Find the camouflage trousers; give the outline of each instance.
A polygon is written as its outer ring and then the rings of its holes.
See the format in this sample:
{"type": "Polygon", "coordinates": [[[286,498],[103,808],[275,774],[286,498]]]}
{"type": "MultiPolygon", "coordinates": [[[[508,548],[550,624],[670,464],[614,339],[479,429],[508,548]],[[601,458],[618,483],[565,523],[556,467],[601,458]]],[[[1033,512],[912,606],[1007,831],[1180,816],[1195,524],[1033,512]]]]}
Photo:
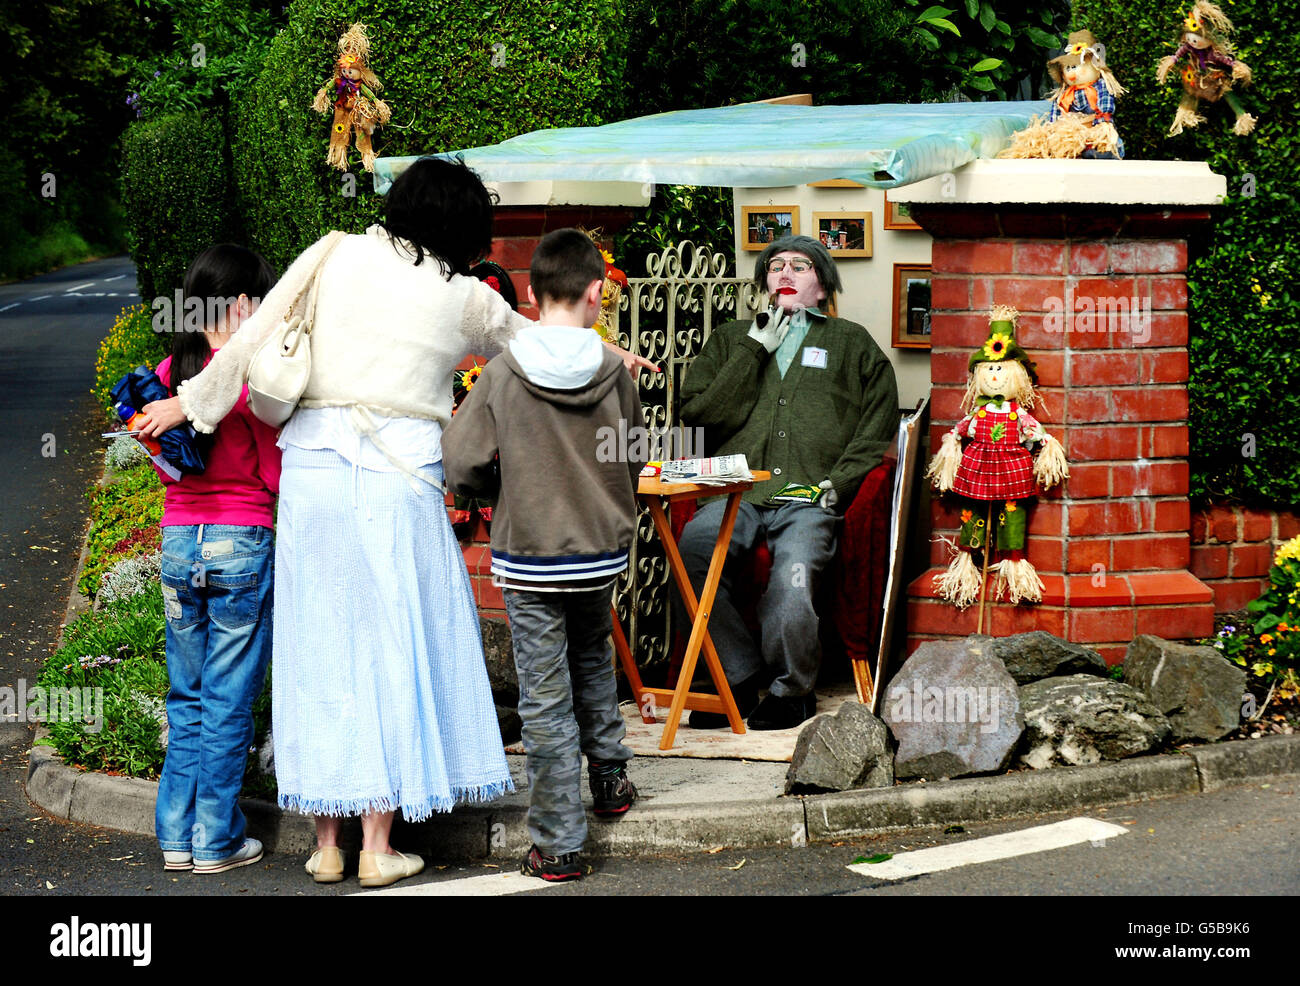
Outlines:
{"type": "Polygon", "coordinates": [[[591,761],[627,761],[634,755],[622,742],[626,730],[619,710],[609,637],[611,630],[611,588],[574,592],[538,592],[504,589],[520,693],[519,706],[530,796],[527,824],[533,843],[547,855],[582,850],[588,831],[582,797],[582,753],[591,761]]]}

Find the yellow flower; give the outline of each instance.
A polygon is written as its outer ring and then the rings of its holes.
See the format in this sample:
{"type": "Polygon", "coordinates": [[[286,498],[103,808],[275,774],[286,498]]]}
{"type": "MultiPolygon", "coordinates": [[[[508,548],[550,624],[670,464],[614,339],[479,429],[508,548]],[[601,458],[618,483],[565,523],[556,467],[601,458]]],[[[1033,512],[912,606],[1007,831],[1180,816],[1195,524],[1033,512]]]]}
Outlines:
{"type": "Polygon", "coordinates": [[[1274,557],[1274,564],[1279,566],[1289,559],[1300,560],[1300,536],[1297,536],[1279,546],[1274,557]]]}
{"type": "Polygon", "coordinates": [[[1018,509],[1017,504],[1013,501],[1007,501],[1006,508],[1007,512],[1014,512],[1018,509]]]}
{"type": "Polygon", "coordinates": [[[1274,638],[1271,634],[1265,634],[1260,637],[1261,644],[1267,644],[1272,642],[1274,638]]]}
{"type": "Polygon", "coordinates": [[[1001,332],[994,332],[985,344],[983,352],[985,360],[996,361],[1004,358],[1012,341],[1008,334],[1001,332]]]}

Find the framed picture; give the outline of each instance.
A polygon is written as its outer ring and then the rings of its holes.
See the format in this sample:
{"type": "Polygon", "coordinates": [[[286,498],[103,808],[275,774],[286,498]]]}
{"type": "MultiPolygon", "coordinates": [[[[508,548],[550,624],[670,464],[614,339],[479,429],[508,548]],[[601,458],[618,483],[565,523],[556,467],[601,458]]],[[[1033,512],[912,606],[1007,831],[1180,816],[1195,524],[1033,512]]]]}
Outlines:
{"type": "Polygon", "coordinates": [[[906,264],[894,263],[893,272],[892,347],[897,348],[931,348],[931,266],[927,264],[906,264]]]}
{"type": "Polygon", "coordinates": [[[763,250],[766,245],[784,236],[792,235],[799,230],[799,207],[794,205],[770,205],[766,206],[742,206],[742,227],[744,231],[743,248],[749,251],[763,250]]]}
{"type": "Polygon", "coordinates": [[[883,228],[889,230],[920,230],[922,227],[911,219],[906,204],[890,201],[888,189],[884,192],[885,204],[885,211],[883,228]]]}
{"type": "Polygon", "coordinates": [[[819,240],[837,258],[872,257],[871,212],[842,212],[815,212],[813,237],[819,240]]]}

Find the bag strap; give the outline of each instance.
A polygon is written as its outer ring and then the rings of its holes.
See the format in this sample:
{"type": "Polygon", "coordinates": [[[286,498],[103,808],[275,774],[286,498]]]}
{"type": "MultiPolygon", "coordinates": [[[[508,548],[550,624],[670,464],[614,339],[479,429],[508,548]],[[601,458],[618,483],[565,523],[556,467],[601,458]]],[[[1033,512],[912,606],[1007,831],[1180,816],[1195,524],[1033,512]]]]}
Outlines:
{"type": "Polygon", "coordinates": [[[306,331],[310,332],[319,288],[320,274],[327,260],[347,234],[343,231],[333,230],[328,234],[329,244],[317,265],[311,277],[301,288],[286,314],[286,321],[292,318],[294,312],[298,310],[306,295],[307,303],[303,313],[303,318],[306,324],[306,331]]]}

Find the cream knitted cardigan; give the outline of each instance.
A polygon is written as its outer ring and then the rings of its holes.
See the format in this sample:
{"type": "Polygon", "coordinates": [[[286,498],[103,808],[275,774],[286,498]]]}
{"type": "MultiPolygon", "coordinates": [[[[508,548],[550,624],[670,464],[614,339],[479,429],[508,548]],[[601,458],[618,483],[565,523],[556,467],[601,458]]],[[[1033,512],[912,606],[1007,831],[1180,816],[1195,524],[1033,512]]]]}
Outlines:
{"type": "MultiPolygon", "coordinates": [[[[443,278],[437,261],[427,256],[417,267],[408,242],[395,247],[381,227],[373,226],[363,235],[346,235],[324,264],[311,340],[312,370],[300,406],[358,406],[387,417],[419,417],[448,424],[452,407],[451,373],[467,354],[494,355],[530,320],[512,311],[500,295],[475,278],[459,275],[443,278]]],[[[298,257],[252,315],[199,373],[178,388],[181,409],[199,432],[211,432],[232,409],[246,380],[251,357],[281,320],[327,249],[324,237],[298,257]]]]}

